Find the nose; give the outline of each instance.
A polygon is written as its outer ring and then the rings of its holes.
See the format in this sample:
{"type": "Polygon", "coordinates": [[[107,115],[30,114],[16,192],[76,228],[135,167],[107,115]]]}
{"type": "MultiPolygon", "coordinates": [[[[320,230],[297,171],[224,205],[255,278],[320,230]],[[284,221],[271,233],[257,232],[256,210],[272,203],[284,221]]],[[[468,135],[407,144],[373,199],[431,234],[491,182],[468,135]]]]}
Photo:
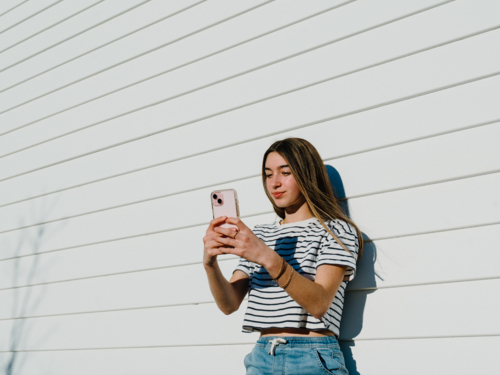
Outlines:
{"type": "Polygon", "coordinates": [[[271,182],[270,180],[271,185],[274,189],[279,188],[277,187],[281,186],[281,180],[279,174],[276,174],[271,177],[271,182]]]}

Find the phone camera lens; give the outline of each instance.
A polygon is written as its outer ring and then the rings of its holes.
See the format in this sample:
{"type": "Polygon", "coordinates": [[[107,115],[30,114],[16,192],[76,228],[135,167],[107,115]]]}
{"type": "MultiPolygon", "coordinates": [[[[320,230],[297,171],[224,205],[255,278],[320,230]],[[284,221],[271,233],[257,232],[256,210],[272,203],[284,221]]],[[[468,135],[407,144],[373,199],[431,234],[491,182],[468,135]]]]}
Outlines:
{"type": "Polygon", "coordinates": [[[213,199],[217,199],[217,194],[213,194],[213,199]]]}
{"type": "Polygon", "coordinates": [[[217,201],[220,205],[222,203],[222,199],[219,198],[217,201]]]}

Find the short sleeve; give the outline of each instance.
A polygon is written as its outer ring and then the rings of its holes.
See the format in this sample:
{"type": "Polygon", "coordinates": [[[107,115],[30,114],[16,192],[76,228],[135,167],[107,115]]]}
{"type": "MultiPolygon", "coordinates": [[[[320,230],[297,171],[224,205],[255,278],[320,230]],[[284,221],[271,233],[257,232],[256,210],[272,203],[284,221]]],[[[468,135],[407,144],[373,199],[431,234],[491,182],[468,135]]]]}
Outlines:
{"type": "Polygon", "coordinates": [[[326,223],[328,226],[350,252],[348,252],[327,232],[318,252],[316,268],[323,264],[336,265],[340,265],[347,266],[345,276],[348,276],[350,282],[355,277],[356,265],[356,261],[358,256],[359,242],[357,232],[353,226],[343,221],[337,220],[326,223]]]}
{"type": "Polygon", "coordinates": [[[255,265],[254,263],[247,260],[243,258],[240,258],[239,262],[236,268],[234,269],[233,273],[233,275],[236,270],[239,270],[243,272],[248,275],[251,280],[253,276],[255,265]]]}

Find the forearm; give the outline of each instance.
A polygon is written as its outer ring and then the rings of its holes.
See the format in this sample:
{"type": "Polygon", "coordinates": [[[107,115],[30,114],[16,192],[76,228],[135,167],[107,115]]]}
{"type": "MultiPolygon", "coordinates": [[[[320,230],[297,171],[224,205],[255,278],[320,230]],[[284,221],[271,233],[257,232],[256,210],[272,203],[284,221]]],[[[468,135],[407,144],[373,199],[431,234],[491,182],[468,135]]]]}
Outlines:
{"type": "Polygon", "coordinates": [[[218,307],[224,314],[228,315],[237,310],[241,303],[240,298],[234,285],[230,283],[223,275],[220,269],[217,260],[211,265],[204,265],[208,280],[210,289],[218,307]]]}
{"type": "MultiPolygon", "coordinates": [[[[323,286],[301,275],[295,270],[291,276],[293,267],[285,262],[286,269],[278,279],[278,284],[281,286],[285,286],[289,279],[290,282],[285,291],[301,306],[308,312],[317,319],[321,319],[328,309],[332,302],[331,296],[327,292],[323,286]],[[290,281],[290,276],[293,278],[290,281]]],[[[282,262],[282,258],[277,254],[275,252],[269,261],[267,269],[272,278],[274,278],[278,275],[282,262]]]]}

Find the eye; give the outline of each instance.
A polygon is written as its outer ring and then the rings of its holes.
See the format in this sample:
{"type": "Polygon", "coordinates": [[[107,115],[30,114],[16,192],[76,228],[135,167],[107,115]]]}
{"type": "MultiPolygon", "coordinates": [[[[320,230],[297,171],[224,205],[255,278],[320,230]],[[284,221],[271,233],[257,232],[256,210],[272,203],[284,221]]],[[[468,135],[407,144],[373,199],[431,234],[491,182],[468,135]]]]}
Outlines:
{"type": "Polygon", "coordinates": [[[291,172],[282,172],[283,175],[287,176],[291,174],[291,172]]]}
{"type": "Polygon", "coordinates": [[[272,177],[272,175],[266,175],[266,178],[268,178],[272,177]]]}

